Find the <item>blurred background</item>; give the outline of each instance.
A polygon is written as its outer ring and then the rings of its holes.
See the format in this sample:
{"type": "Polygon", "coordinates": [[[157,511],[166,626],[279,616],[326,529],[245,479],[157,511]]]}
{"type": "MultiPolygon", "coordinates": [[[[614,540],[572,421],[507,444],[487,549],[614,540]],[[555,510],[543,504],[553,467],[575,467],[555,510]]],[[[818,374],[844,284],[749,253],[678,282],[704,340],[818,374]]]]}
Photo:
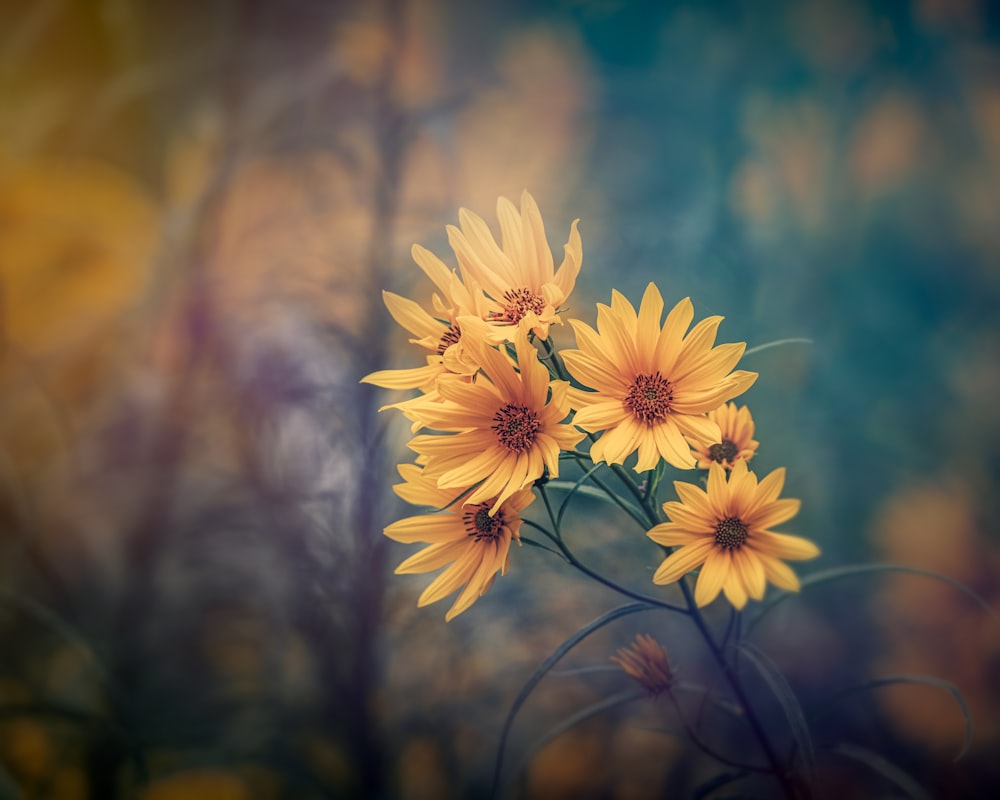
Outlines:
{"type": "MultiPolygon", "coordinates": [[[[803,499],[802,513],[784,528],[817,541],[824,556],[797,569],[802,575],[837,566],[890,562],[938,571],[969,586],[1000,610],[1000,536],[996,527],[1000,444],[1000,55],[1000,7],[986,0],[657,3],[576,0],[482,4],[427,0],[147,3],[124,0],[5,0],[0,18],[0,798],[451,798],[487,796],[504,713],[536,665],[577,628],[623,600],[533,547],[515,550],[510,571],[469,611],[445,625],[446,604],[415,608],[428,577],[390,575],[412,548],[387,541],[381,527],[415,511],[394,498],[395,464],[410,461],[407,423],[376,408],[404,397],[357,383],[370,370],[418,365],[422,357],[381,305],[384,287],[428,304],[432,287],[408,256],[417,241],[454,265],[444,232],[464,206],[494,223],[496,197],[534,193],[558,260],[572,220],[580,217],[585,260],[569,314],[590,322],[615,287],[635,301],[654,279],[670,304],[691,295],[698,317],[723,313],[721,341],[812,340],[761,351],[743,359],[761,378],[743,398],[757,421],[757,474],[787,466],[786,495],[803,499]]],[[[823,796],[899,796],[891,768],[844,757],[841,741],[875,750],[937,797],[989,797],[1000,785],[1000,623],[954,587],[910,574],[880,572],[816,586],[771,614],[752,638],[780,666],[811,718],[823,796]],[[882,686],[824,706],[842,688],[892,675],[929,675],[951,683],[882,686]],[[967,723],[949,685],[961,690],[975,723],[973,745],[957,763],[967,723]]],[[[505,773],[509,797],[640,798],[688,794],[720,769],[690,746],[663,700],[614,705],[531,754],[532,744],[570,714],[631,687],[608,658],[642,631],[665,643],[684,680],[712,685],[710,660],[683,619],[646,613],[623,618],[582,644],[532,694],[513,728],[505,773]]],[[[585,504],[568,514],[569,539],[582,560],[638,591],[649,592],[659,550],[635,527],[585,504]]],[[[785,725],[765,686],[759,695],[776,731],[785,725]]],[[[554,333],[560,346],[573,346],[568,326],[554,333]]],[[[719,724],[728,747],[741,743],[719,724]]]]}

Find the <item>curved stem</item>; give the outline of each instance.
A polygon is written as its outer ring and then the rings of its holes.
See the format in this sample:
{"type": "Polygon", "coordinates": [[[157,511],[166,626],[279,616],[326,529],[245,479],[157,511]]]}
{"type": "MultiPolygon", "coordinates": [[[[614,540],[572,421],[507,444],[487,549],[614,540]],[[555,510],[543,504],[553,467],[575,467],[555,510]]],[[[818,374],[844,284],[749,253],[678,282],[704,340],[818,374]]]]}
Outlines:
{"type": "Polygon", "coordinates": [[[724,764],[733,768],[750,772],[763,773],[769,772],[770,768],[736,762],[723,755],[703,741],[688,722],[674,694],[668,690],[667,694],[676,711],[679,720],[685,732],[694,744],[707,755],[724,764]]]}
{"type": "MultiPolygon", "coordinates": [[[[772,772],[780,784],[783,792],[789,800],[796,800],[799,796],[749,700],[736,671],[725,655],[724,649],[715,639],[700,609],[696,603],[691,589],[685,575],[678,582],[687,604],[686,612],[694,622],[724,677],[731,687],[745,713],[747,722],[758,741],[772,772]]],[[[641,489],[621,465],[611,465],[614,471],[647,513],[650,527],[661,521],[654,504],[649,497],[645,497],[641,489]]]]}
{"type": "Polygon", "coordinates": [[[730,685],[745,713],[747,721],[759,743],[772,772],[780,784],[785,795],[790,800],[795,800],[799,797],[771,743],[733,667],[726,658],[722,649],[715,640],[699,608],[695,603],[693,595],[685,577],[678,581],[687,602],[689,615],[699,630],[721,671],[730,685]]]}
{"type": "MultiPolygon", "coordinates": [[[[737,673],[725,656],[724,648],[715,639],[701,611],[695,602],[693,594],[685,576],[678,581],[688,608],[673,606],[625,589],[581,564],[564,544],[549,502],[544,500],[555,530],[556,543],[573,566],[599,582],[627,596],[684,613],[691,617],[707,645],[720,670],[730,685],[745,713],[747,721],[759,743],[771,771],[789,800],[796,800],[799,796],[749,700],[737,673]]],[[[647,530],[661,521],[655,502],[655,493],[650,485],[645,492],[621,464],[608,464],[648,518],[643,520],[618,499],[610,489],[591,474],[590,479],[635,520],[647,530]]],[[[544,358],[559,377],[566,380],[570,379],[552,343],[547,338],[543,343],[545,354],[544,358]]],[[[588,433],[589,439],[594,440],[596,434],[588,433]]],[[[544,485],[539,490],[545,499],[544,485]]]]}
{"type": "MultiPolygon", "coordinates": [[[[687,609],[629,589],[596,572],[579,561],[562,539],[557,519],[550,502],[544,484],[537,487],[550,518],[553,529],[551,539],[568,562],[578,570],[610,589],[624,596],[662,608],[684,614],[690,613],[687,609]]],[[[531,524],[538,530],[537,524],[531,524]]]]}

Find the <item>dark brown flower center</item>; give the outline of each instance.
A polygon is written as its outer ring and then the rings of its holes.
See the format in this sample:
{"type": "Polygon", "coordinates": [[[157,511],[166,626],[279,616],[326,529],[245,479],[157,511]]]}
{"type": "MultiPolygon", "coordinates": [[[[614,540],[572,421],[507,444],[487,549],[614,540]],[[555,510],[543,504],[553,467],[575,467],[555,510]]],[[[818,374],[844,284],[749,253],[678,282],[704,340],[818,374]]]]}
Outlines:
{"type": "Polygon", "coordinates": [[[537,413],[522,405],[507,403],[498,410],[494,416],[495,424],[490,427],[495,433],[500,444],[510,451],[517,452],[522,452],[530,449],[541,426],[537,413]]]}
{"type": "Polygon", "coordinates": [[[440,338],[436,351],[438,355],[443,355],[446,350],[453,344],[457,343],[461,337],[461,333],[460,328],[456,325],[451,325],[440,338]]]}
{"type": "Polygon", "coordinates": [[[530,311],[540,315],[547,303],[544,298],[534,293],[529,288],[519,288],[506,291],[503,296],[504,307],[502,312],[491,312],[490,316],[492,320],[516,324],[530,311]]]}
{"type": "Polygon", "coordinates": [[[748,538],[748,527],[739,517],[729,517],[718,522],[715,531],[715,544],[723,549],[732,551],[741,548],[748,538]]]}
{"type": "Polygon", "coordinates": [[[468,535],[478,541],[494,541],[500,537],[504,524],[504,514],[501,508],[492,518],[489,514],[490,505],[485,503],[468,506],[463,514],[463,521],[468,535]]]}
{"type": "Polygon", "coordinates": [[[712,444],[709,448],[709,454],[711,459],[717,463],[729,462],[738,454],[739,450],[735,443],[728,439],[724,439],[721,443],[712,444]]]}
{"type": "Polygon", "coordinates": [[[636,418],[647,424],[653,423],[663,419],[668,414],[673,396],[672,384],[658,372],[651,374],[641,374],[637,376],[627,392],[623,402],[636,418]]]}

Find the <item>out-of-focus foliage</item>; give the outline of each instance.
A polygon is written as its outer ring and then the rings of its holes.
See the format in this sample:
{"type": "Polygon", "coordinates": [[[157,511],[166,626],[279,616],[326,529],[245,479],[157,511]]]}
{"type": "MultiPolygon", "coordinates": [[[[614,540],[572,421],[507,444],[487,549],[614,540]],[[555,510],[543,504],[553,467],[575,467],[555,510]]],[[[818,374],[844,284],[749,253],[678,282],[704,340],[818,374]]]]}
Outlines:
{"type": "MultiPolygon", "coordinates": [[[[616,287],[634,300],[651,279],[674,301],[690,294],[699,313],[724,313],[727,340],[813,339],[745,358],[763,377],[746,397],[757,425],[759,471],[787,466],[789,494],[804,499],[795,530],[822,545],[825,566],[880,560],[939,570],[1000,607],[995,499],[1000,468],[1000,325],[1000,63],[997,10],[987,1],[626,3],[472,4],[426,1],[148,4],[123,0],[54,0],[0,6],[0,575],[0,795],[46,798],[468,797],[485,793],[504,711],[533,667],[566,636],[619,601],[568,573],[539,549],[517,549],[509,573],[468,613],[445,626],[436,610],[415,608],[424,578],[387,575],[403,554],[380,530],[405,513],[390,491],[407,432],[375,409],[398,398],[357,383],[367,371],[404,365],[413,353],[381,303],[382,288],[427,301],[432,290],[408,256],[413,241],[446,254],[445,229],[464,205],[489,220],[498,196],[533,192],[553,233],[580,216],[585,256],[572,313],[582,319],[616,287]]],[[[818,586],[774,613],[757,634],[811,709],[836,689],[894,673],[939,675],[964,692],[976,722],[972,751],[955,765],[965,723],[947,691],[899,685],[852,697],[840,716],[816,716],[816,740],[850,734],[876,742],[937,796],[983,797],[996,787],[998,625],[955,589],[902,573],[818,586]]],[[[543,747],[513,783],[510,796],[639,798],[686,792],[712,772],[686,745],[667,706],[644,700],[601,713],[543,747]]],[[[628,686],[622,673],[571,669],[603,665],[640,630],[667,642],[681,680],[702,681],[708,661],[683,623],[639,615],[590,639],[532,695],[513,731],[510,765],[559,720],[628,686]]],[[[617,527],[585,502],[569,514],[579,557],[644,592],[660,556],[641,531],[617,527]]],[[[835,760],[822,773],[829,797],[880,783],[835,760]]]]}

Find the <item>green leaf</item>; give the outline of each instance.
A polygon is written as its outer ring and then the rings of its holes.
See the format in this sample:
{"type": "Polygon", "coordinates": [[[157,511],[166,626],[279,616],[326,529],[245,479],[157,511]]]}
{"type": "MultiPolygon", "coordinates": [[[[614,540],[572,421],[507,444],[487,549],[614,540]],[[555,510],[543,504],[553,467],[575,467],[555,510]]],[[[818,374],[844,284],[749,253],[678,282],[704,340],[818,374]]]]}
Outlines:
{"type": "Polygon", "coordinates": [[[540,750],[548,743],[576,725],[589,719],[611,708],[648,697],[645,691],[631,689],[616,694],[588,706],[567,717],[548,731],[531,745],[522,757],[508,778],[508,785],[527,765],[534,756],[540,750]]]}
{"type": "Polygon", "coordinates": [[[620,606],[607,612],[576,631],[553,651],[534,672],[525,683],[512,704],[504,723],[501,733],[495,765],[491,796],[495,796],[499,785],[507,739],[517,714],[529,695],[549,670],[567,653],[577,644],[591,634],[610,623],[627,615],[655,608],[652,604],[640,602],[620,606]]]}
{"type": "Polygon", "coordinates": [[[879,754],[869,749],[850,743],[840,743],[823,749],[855,761],[864,765],[880,775],[915,800],[931,800],[931,797],[911,775],[879,754]]]}
{"type": "MultiPolygon", "coordinates": [[[[1000,618],[984,598],[964,583],[934,571],[894,564],[864,564],[832,568],[814,573],[802,579],[800,583],[802,590],[812,586],[858,575],[887,572],[900,572],[930,578],[944,583],[960,591],[972,599],[996,621],[1000,624],[1000,618]]],[[[796,595],[796,592],[783,592],[761,606],[757,615],[747,625],[747,636],[760,620],[776,606],[785,600],[796,595]]]]}
{"type": "Polygon", "coordinates": [[[812,782],[815,764],[815,753],[807,721],[797,697],[784,676],[771,659],[752,643],[744,641],[737,646],[762,677],[780,704],[788,721],[793,738],[796,744],[798,754],[803,760],[804,770],[810,783],[812,782]]]}
{"type": "MultiPolygon", "coordinates": [[[[952,696],[964,717],[965,723],[965,733],[963,745],[953,761],[957,762],[966,754],[973,740],[973,720],[970,708],[960,690],[956,685],[946,680],[930,676],[915,674],[903,674],[869,680],[861,684],[847,688],[835,694],[822,707],[822,712],[838,703],[841,698],[857,693],[896,684],[913,684],[930,686],[945,690],[952,696]]],[[[809,716],[816,716],[817,712],[812,712],[809,716]]]]}

